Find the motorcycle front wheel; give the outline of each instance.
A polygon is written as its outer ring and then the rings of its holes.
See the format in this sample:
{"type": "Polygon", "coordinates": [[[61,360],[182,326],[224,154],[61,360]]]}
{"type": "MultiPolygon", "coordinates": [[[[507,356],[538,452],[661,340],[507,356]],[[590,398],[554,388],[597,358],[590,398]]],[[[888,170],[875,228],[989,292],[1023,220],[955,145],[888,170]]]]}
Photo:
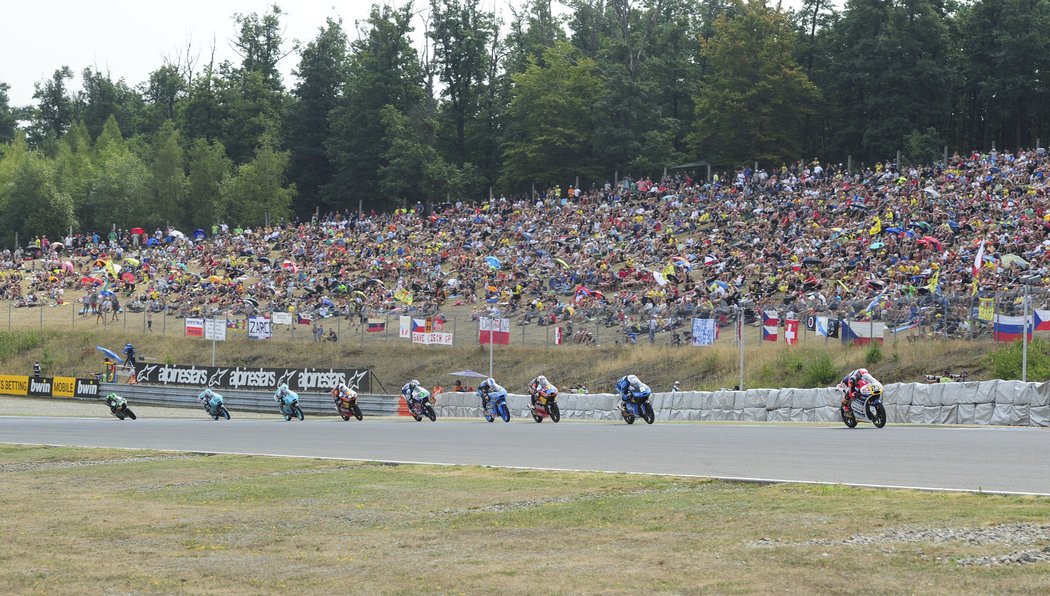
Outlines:
{"type": "Polygon", "coordinates": [[[433,423],[436,419],[436,413],[433,408],[430,404],[426,404],[423,408],[423,412],[426,417],[433,423]]]}
{"type": "Polygon", "coordinates": [[[655,414],[652,407],[650,403],[643,403],[642,406],[642,416],[644,421],[648,424],[653,424],[655,418],[655,414]]]}
{"type": "Polygon", "coordinates": [[[133,420],[134,420],[138,419],[132,410],[128,408],[124,408],[124,412],[127,417],[133,420]]]}
{"type": "Polygon", "coordinates": [[[876,428],[883,428],[887,422],[886,417],[886,413],[884,407],[881,403],[877,403],[873,408],[869,407],[868,412],[869,418],[876,428]]]}
{"type": "Polygon", "coordinates": [[[552,402],[548,406],[548,412],[551,418],[552,422],[556,423],[560,421],[560,412],[559,408],[557,404],[552,402]]]}
{"type": "Polygon", "coordinates": [[[501,403],[498,407],[498,411],[499,415],[503,420],[505,422],[509,422],[510,418],[509,410],[506,403],[501,403]]]}
{"type": "Polygon", "coordinates": [[[223,406],[219,406],[219,415],[226,419],[226,420],[230,420],[230,414],[228,410],[223,406]]]}
{"type": "Polygon", "coordinates": [[[354,417],[360,422],[363,418],[363,414],[359,406],[355,402],[351,407],[354,417]]]}
{"type": "Polygon", "coordinates": [[[305,420],[304,419],[304,414],[300,407],[296,404],[297,405],[293,405],[293,414],[301,421],[305,420]]]}

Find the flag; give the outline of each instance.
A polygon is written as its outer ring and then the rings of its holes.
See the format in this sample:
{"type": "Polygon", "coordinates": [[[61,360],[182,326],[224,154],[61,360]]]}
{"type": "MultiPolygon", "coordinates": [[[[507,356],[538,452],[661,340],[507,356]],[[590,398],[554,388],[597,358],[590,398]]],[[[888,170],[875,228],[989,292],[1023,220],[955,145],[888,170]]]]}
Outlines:
{"type": "Polygon", "coordinates": [[[992,334],[995,341],[1017,341],[1022,339],[1022,333],[1027,332],[1028,339],[1032,340],[1033,320],[1029,318],[1026,326],[1023,316],[1013,316],[995,315],[993,322],[993,330],[992,334]]]}
{"type": "Polygon", "coordinates": [[[884,343],[885,323],[881,322],[863,321],[840,321],[840,338],[843,343],[868,344],[873,342],[878,343],[884,343]]]}
{"type": "Polygon", "coordinates": [[[978,315],[978,319],[983,321],[990,322],[993,320],[994,314],[994,298],[979,298],[978,315]]]}
{"type": "Polygon", "coordinates": [[[560,345],[564,343],[563,331],[563,327],[555,327],[554,340],[555,345],[560,345]]]}
{"type": "Polygon", "coordinates": [[[918,320],[912,320],[897,327],[891,330],[892,333],[895,334],[914,328],[918,325],[918,320]]]}
{"type": "Polygon", "coordinates": [[[718,337],[718,328],[715,319],[704,319],[694,318],[692,322],[692,346],[702,346],[713,345],[718,337]]]}
{"type": "Polygon", "coordinates": [[[411,321],[411,333],[426,333],[426,319],[419,319],[413,318],[411,321]]]}
{"type": "Polygon", "coordinates": [[[411,317],[406,315],[402,315],[399,319],[399,338],[404,338],[411,339],[412,328],[411,317]]]}
{"type": "Polygon", "coordinates": [[[297,323],[301,325],[311,325],[313,321],[312,315],[305,315],[297,312],[297,323]]]}
{"type": "Polygon", "coordinates": [[[199,318],[187,318],[185,321],[185,335],[193,337],[203,337],[204,333],[204,320],[199,318]]]}
{"type": "Polygon", "coordinates": [[[778,335],[779,317],[777,311],[763,311],[763,340],[775,342],[778,340],[778,335]]]}
{"type": "Polygon", "coordinates": [[[940,269],[937,269],[929,279],[927,286],[928,290],[932,293],[936,293],[938,288],[939,282],[940,269]]]}
{"type": "Polygon", "coordinates": [[[815,328],[817,334],[829,338],[839,338],[839,320],[837,319],[826,317],[816,317],[815,328]]]}
{"type": "Polygon", "coordinates": [[[983,257],[985,250],[985,241],[982,241],[979,248],[974,261],[973,270],[973,274],[975,278],[979,275],[980,270],[983,263],[983,257]]]}
{"type": "Polygon", "coordinates": [[[1043,310],[1037,309],[1034,311],[1035,325],[1034,330],[1050,330],[1050,310],[1043,310]]]}
{"type": "Polygon", "coordinates": [[[402,302],[410,306],[413,304],[413,298],[412,294],[407,289],[401,288],[396,291],[393,296],[395,300],[402,302]]]}
{"type": "Polygon", "coordinates": [[[668,262],[665,266],[662,271],[662,275],[666,278],[669,276],[674,276],[676,273],[673,262],[668,262]]]}
{"type": "Polygon", "coordinates": [[[874,225],[870,228],[869,233],[872,236],[878,235],[882,230],[882,223],[880,217],[876,215],[874,225]]]}
{"type": "Polygon", "coordinates": [[[806,323],[806,327],[807,331],[814,332],[816,331],[816,316],[812,315],[807,316],[806,323]]]}
{"type": "Polygon", "coordinates": [[[879,305],[881,298],[885,294],[886,290],[884,290],[876,296],[873,299],[867,306],[864,312],[868,314],[872,313],[879,305]]]}
{"type": "Polygon", "coordinates": [[[373,319],[369,318],[367,322],[367,332],[371,333],[384,332],[385,328],[386,321],[383,319],[373,319]]]}
{"type": "Polygon", "coordinates": [[[483,345],[491,343],[499,345],[509,345],[510,341],[510,319],[500,319],[481,317],[479,323],[479,343],[483,345]]]}
{"type": "Polygon", "coordinates": [[[785,340],[788,345],[798,345],[799,325],[800,321],[796,319],[785,319],[785,329],[784,334],[785,340]]]}

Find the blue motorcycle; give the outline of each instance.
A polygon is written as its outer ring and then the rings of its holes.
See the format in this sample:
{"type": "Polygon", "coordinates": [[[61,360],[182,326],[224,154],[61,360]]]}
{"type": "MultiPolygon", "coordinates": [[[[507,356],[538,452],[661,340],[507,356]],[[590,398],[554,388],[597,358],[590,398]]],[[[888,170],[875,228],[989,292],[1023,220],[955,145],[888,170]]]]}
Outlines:
{"type": "Polygon", "coordinates": [[[510,413],[506,401],[506,393],[497,394],[488,396],[487,403],[483,393],[479,391],[477,394],[483,401],[483,415],[487,422],[493,422],[496,417],[502,418],[504,422],[509,422],[510,418],[510,413]]]}
{"type": "Polygon", "coordinates": [[[216,394],[205,404],[205,408],[208,414],[215,420],[217,420],[221,417],[230,420],[230,415],[227,409],[225,408],[223,398],[221,395],[216,394]]]}
{"type": "Polygon", "coordinates": [[[294,417],[301,421],[304,421],[304,415],[299,405],[299,398],[297,394],[293,392],[288,392],[288,394],[283,397],[280,407],[283,416],[286,421],[290,420],[294,417]]]}
{"type": "Polygon", "coordinates": [[[859,394],[850,401],[850,411],[840,408],[840,412],[843,422],[850,428],[856,428],[858,421],[864,421],[872,423],[877,428],[882,428],[886,425],[887,419],[886,412],[881,398],[882,390],[881,386],[873,393],[869,387],[860,388],[859,394]]]}
{"type": "Polygon", "coordinates": [[[625,400],[621,399],[620,409],[622,417],[627,424],[633,424],[636,418],[641,418],[648,424],[653,424],[655,418],[655,414],[650,402],[650,393],[643,396],[630,396],[625,400]]]}

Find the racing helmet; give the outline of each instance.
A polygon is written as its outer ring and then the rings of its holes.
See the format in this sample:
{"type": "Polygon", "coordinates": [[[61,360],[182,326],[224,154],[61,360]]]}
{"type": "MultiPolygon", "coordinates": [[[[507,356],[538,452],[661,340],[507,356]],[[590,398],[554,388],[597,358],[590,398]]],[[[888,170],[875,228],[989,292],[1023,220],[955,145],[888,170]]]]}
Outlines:
{"type": "Polygon", "coordinates": [[[639,378],[635,375],[631,374],[626,377],[628,383],[632,388],[637,389],[641,386],[641,382],[639,378]]]}
{"type": "Polygon", "coordinates": [[[859,368],[861,369],[857,369],[856,374],[861,377],[862,377],[869,374],[868,370],[865,368],[859,368]]]}
{"type": "Polygon", "coordinates": [[[210,389],[212,388],[206,388],[203,392],[206,397],[210,398],[214,397],[214,392],[210,389]]]}
{"type": "Polygon", "coordinates": [[[413,389],[420,387],[420,382],[414,379],[409,382],[409,386],[412,390],[413,389]]]}
{"type": "Polygon", "coordinates": [[[279,386],[278,391],[283,394],[284,394],[289,392],[289,388],[287,384],[283,383],[279,386]]]}
{"type": "Polygon", "coordinates": [[[492,388],[496,385],[496,381],[492,377],[488,378],[484,381],[483,386],[487,387],[488,388],[492,388]]]}
{"type": "Polygon", "coordinates": [[[545,387],[549,386],[549,382],[545,376],[541,375],[537,377],[537,382],[538,386],[542,387],[546,388],[545,387]]]}

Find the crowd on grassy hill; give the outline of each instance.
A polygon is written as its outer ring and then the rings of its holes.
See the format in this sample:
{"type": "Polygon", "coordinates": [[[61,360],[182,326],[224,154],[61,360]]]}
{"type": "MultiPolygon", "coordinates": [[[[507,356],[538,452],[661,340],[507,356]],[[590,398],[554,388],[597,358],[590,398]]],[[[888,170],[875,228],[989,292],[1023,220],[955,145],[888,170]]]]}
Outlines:
{"type": "Polygon", "coordinates": [[[259,229],[229,229],[224,223],[187,235],[171,230],[76,234],[57,242],[35,238],[33,247],[0,254],[0,292],[26,305],[62,301],[62,289],[87,289],[90,305],[122,292],[126,308],[173,308],[178,315],[283,311],[364,318],[385,313],[437,314],[452,305],[470,306],[476,315],[512,316],[521,324],[548,324],[596,319],[629,332],[673,329],[692,316],[728,317],[740,303],[759,309],[875,317],[896,322],[934,311],[946,321],[969,319],[970,298],[990,292],[1014,292],[1024,276],[1045,287],[1049,281],[1050,207],[1047,184],[1050,159],[1042,149],[954,156],[945,164],[901,168],[883,162],[853,173],[815,160],[771,170],[742,169],[720,179],[705,182],[682,175],[656,180],[619,180],[586,190],[553,188],[531,199],[498,197],[483,201],[369,214],[341,213],[259,229]]]}

